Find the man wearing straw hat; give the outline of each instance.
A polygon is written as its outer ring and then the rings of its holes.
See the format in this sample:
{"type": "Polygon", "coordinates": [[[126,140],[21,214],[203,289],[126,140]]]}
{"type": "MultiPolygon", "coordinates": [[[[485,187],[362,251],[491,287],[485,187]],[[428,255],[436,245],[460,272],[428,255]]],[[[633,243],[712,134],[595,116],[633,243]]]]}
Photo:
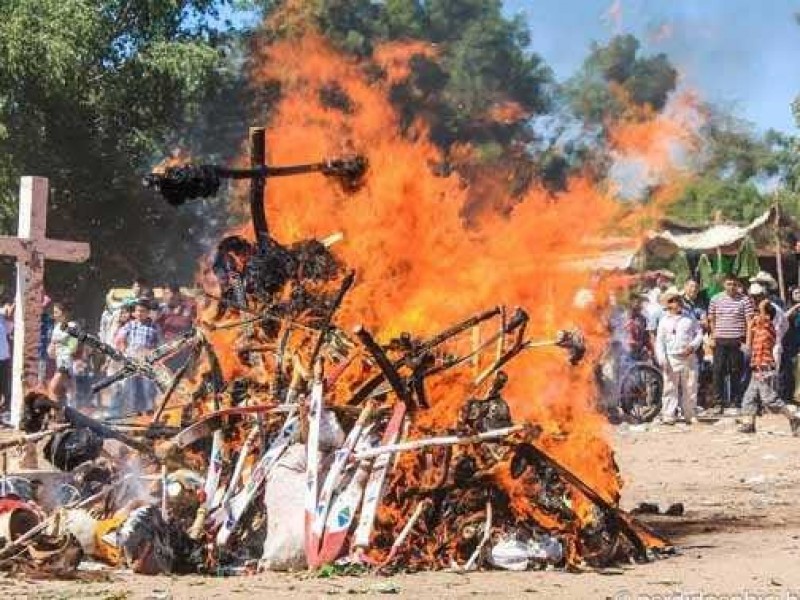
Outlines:
{"type": "Polygon", "coordinates": [[[661,417],[663,424],[674,424],[680,403],[687,423],[696,423],[695,415],[698,377],[697,350],[701,347],[703,339],[702,327],[697,320],[685,312],[681,292],[673,287],[663,293],[660,299],[662,304],[666,307],[666,312],[659,323],[656,336],[655,350],[657,362],[662,370],[664,378],[663,403],[661,417]]]}

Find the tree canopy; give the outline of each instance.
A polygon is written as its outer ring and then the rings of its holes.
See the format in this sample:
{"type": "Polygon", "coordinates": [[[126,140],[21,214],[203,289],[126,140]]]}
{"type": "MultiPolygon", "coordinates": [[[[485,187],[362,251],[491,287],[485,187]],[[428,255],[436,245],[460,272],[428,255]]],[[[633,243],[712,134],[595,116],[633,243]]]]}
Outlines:
{"type": "MultiPolygon", "coordinates": [[[[373,59],[381,43],[423,41],[435,51],[412,55],[408,78],[390,83],[389,95],[406,129],[422,118],[432,140],[443,152],[442,172],[456,170],[468,181],[479,182],[487,173],[500,174],[514,195],[536,182],[557,195],[575,171],[603,179],[611,160],[605,131],[613,122],[649,119],[664,108],[677,83],[677,72],[665,54],[648,54],[634,35],[615,36],[603,44],[593,43],[578,73],[560,85],[543,59],[530,49],[534,31],[522,16],[508,16],[499,0],[309,0],[299,3],[271,0],[6,0],[0,4],[0,226],[14,231],[20,174],[46,174],[55,190],[50,235],[90,241],[94,250],[90,265],[64,266],[48,276],[48,287],[86,306],[85,314],[97,313],[98,290],[140,274],[160,279],[189,277],[199,254],[206,249],[226,217],[211,201],[176,211],[140,187],[140,175],[173,147],[184,146],[204,159],[230,159],[238,150],[249,119],[272,105],[256,94],[277,94],[279,90],[249,90],[243,77],[247,46],[255,31],[234,28],[217,18],[220,6],[231,12],[260,9],[262,16],[280,6],[293,6],[336,46],[365,62],[375,77],[389,81],[373,59]],[[455,153],[452,148],[467,143],[475,153],[455,153]]],[[[711,109],[695,176],[668,210],[673,216],[698,223],[720,216],[745,221],[765,210],[777,192],[787,208],[800,213],[800,146],[794,137],[772,131],[759,136],[748,125],[711,109]]],[[[800,97],[792,107],[800,125],[800,97]]]]}
{"type": "Polygon", "coordinates": [[[189,219],[169,211],[169,221],[180,219],[184,234],[167,244],[160,225],[168,210],[140,188],[139,180],[143,169],[161,155],[178,133],[206,114],[215,99],[230,89],[235,75],[231,70],[225,34],[209,25],[217,4],[214,0],[8,0],[0,4],[0,203],[4,230],[12,232],[20,174],[47,174],[56,193],[50,208],[59,214],[52,220],[51,234],[92,241],[93,253],[90,265],[59,268],[60,277],[48,276],[48,286],[79,302],[97,298],[97,284],[125,281],[135,274],[153,274],[156,268],[169,275],[177,275],[178,263],[175,253],[196,243],[189,219]]]}

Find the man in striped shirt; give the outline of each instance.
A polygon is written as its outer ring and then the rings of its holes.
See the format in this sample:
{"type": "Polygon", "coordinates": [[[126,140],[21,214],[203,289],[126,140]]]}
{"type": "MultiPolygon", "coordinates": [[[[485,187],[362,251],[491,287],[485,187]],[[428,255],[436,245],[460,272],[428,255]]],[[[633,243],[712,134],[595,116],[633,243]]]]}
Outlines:
{"type": "Polygon", "coordinates": [[[712,298],[709,308],[708,318],[713,347],[713,379],[715,398],[715,405],[719,414],[728,406],[740,406],[742,397],[741,382],[744,365],[743,346],[755,311],[753,303],[750,298],[739,292],[737,279],[732,275],[727,275],[724,282],[724,291],[712,298]],[[730,392],[726,395],[726,378],[729,382],[730,392]]]}

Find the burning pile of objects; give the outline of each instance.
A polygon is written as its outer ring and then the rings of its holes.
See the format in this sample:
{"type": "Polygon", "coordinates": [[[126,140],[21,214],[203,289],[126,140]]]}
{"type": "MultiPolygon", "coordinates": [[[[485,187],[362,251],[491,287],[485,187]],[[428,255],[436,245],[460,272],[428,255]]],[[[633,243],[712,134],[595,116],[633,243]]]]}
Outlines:
{"type": "Polygon", "coordinates": [[[533,339],[527,335],[528,315],[522,308],[492,307],[427,338],[407,332],[379,342],[364,326],[345,331],[337,325],[337,314],[359,278],[331,252],[333,238],[283,245],[268,235],[262,189],[268,177],[316,171],[340,179],[345,190],[356,189],[368,165],[361,157],[277,169],[263,164],[263,130],[255,132],[253,169],[236,171],[212,167],[175,167],[149,177],[147,183],[165,192],[172,204],[215,193],[222,177],[250,178],[254,241],[238,234],[221,240],[207,275],[214,288],[206,290],[209,301],[192,331],[141,359],[127,357],[83,331],[71,330],[83,343],[121,363],[120,373],[94,386],[97,390],[130,376],[150,378],[161,391],[156,413],[123,426],[104,424],[35,392],[27,397],[23,436],[7,445],[43,443],[46,459],[71,477],[48,502],[24,480],[3,479],[5,505],[0,567],[63,576],[75,570],[83,557],[145,573],[232,573],[268,569],[283,570],[354,564],[383,571],[433,569],[600,567],[622,561],[645,561],[668,549],[668,544],[618,508],[618,499],[594,489],[548,452],[564,440],[534,423],[513,423],[505,393],[510,367],[521,355],[546,347],[561,348],[569,364],[578,365],[587,349],[579,329],[563,329],[552,339],[533,339]]]}

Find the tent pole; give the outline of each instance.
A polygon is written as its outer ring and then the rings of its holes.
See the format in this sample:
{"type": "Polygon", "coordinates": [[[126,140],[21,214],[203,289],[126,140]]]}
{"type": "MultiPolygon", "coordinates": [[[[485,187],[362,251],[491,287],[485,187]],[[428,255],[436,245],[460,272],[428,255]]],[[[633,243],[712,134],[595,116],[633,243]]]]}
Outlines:
{"type": "Polygon", "coordinates": [[[774,206],[775,212],[775,233],[776,255],[776,259],[778,282],[780,296],[785,306],[786,300],[782,260],[782,255],[780,239],[780,204],[777,198],[776,198],[774,206]]]}

